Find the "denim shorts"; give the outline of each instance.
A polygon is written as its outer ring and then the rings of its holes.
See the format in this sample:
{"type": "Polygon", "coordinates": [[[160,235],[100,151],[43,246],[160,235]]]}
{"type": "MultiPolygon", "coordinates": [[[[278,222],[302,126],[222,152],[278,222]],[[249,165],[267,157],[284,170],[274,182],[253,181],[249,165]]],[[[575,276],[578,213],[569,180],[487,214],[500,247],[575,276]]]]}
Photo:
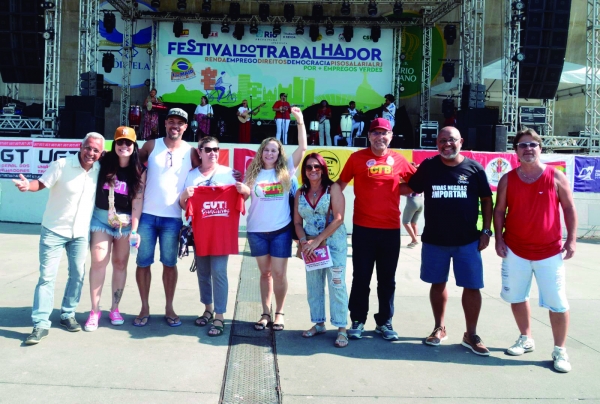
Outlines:
{"type": "Polygon", "coordinates": [[[172,267],[177,265],[179,232],[182,226],[182,222],[181,218],[176,218],[155,216],[150,214],[142,213],[138,228],[138,232],[141,238],[141,242],[138,249],[137,260],[138,267],[148,267],[154,263],[154,258],[156,243],[158,239],[160,250],[160,261],[163,265],[172,267]]]}
{"type": "Polygon", "coordinates": [[[248,232],[247,237],[249,244],[252,257],[256,257],[268,255],[279,258],[288,258],[291,256],[292,244],[291,225],[287,225],[287,226],[279,230],[271,232],[248,232]]]}
{"type": "Polygon", "coordinates": [[[448,281],[451,258],[457,286],[472,289],[481,289],[484,287],[483,278],[483,268],[481,254],[478,250],[479,240],[469,244],[460,246],[442,246],[425,243],[423,243],[421,257],[422,260],[420,278],[425,282],[433,284],[444,283],[448,281]]]}
{"type": "Polygon", "coordinates": [[[119,230],[114,228],[108,224],[108,211],[94,207],[93,213],[90,225],[90,232],[103,232],[108,234],[114,238],[128,237],[131,231],[131,224],[123,227],[119,230]]]}

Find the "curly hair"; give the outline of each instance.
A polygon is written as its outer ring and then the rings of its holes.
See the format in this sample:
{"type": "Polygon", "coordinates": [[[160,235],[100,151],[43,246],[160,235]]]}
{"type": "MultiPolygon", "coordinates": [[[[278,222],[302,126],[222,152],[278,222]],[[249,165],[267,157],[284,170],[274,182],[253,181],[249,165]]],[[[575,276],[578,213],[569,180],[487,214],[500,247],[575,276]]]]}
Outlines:
{"type": "Polygon", "coordinates": [[[269,137],[262,142],[254,158],[246,171],[245,176],[244,183],[252,189],[257,177],[264,166],[262,155],[268,143],[272,141],[276,143],[279,151],[279,155],[275,164],[275,170],[277,178],[281,183],[285,192],[289,192],[291,185],[291,180],[289,171],[287,167],[287,158],[283,146],[280,141],[273,137],[269,137]]]}

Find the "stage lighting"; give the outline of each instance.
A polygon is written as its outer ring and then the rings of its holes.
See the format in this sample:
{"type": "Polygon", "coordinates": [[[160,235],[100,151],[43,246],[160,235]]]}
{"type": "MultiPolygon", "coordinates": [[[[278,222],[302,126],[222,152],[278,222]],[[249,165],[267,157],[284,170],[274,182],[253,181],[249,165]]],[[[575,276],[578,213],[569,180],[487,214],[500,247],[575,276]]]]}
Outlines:
{"type": "Polygon", "coordinates": [[[283,14],[287,22],[291,22],[293,20],[295,13],[295,9],[294,4],[289,3],[284,5],[284,9],[283,14]]]}
{"type": "Polygon", "coordinates": [[[403,93],[405,90],[405,88],[403,84],[400,84],[398,88],[398,92],[401,93],[403,93]]]}
{"type": "Polygon", "coordinates": [[[211,5],[211,0],[203,0],[202,9],[202,10],[204,13],[208,13],[211,11],[212,3],[211,5]]]}
{"type": "Polygon", "coordinates": [[[444,38],[447,44],[448,45],[452,45],[457,37],[457,34],[456,25],[451,24],[444,26],[444,38]]]}
{"type": "Polygon", "coordinates": [[[323,16],[323,6],[320,4],[314,4],[312,8],[312,19],[317,22],[319,22],[322,20],[323,16]]]}
{"type": "Polygon", "coordinates": [[[113,67],[114,67],[115,57],[112,53],[104,53],[102,59],[102,66],[104,70],[105,73],[109,73],[111,72],[113,67]]]}
{"type": "Polygon", "coordinates": [[[311,39],[312,42],[316,42],[319,36],[319,26],[316,24],[311,24],[309,30],[309,35],[311,39]]]}
{"type": "Polygon", "coordinates": [[[261,3],[259,6],[259,17],[261,21],[267,21],[269,16],[270,11],[270,7],[269,4],[265,3],[261,3]]]}
{"type": "Polygon", "coordinates": [[[332,22],[330,21],[326,23],[326,28],[325,32],[327,36],[331,36],[334,35],[334,27],[332,22]]]}
{"type": "Polygon", "coordinates": [[[104,18],[104,27],[107,33],[109,34],[113,33],[114,30],[116,26],[116,18],[114,14],[112,13],[105,13],[104,18]]]}
{"type": "Polygon", "coordinates": [[[252,34],[257,34],[258,32],[258,25],[256,20],[252,20],[250,23],[250,24],[249,32],[252,34]]]}
{"type": "Polygon", "coordinates": [[[445,62],[442,67],[442,76],[444,77],[444,81],[447,82],[451,82],[455,74],[454,70],[454,63],[450,62],[445,62]]]}
{"type": "Polygon", "coordinates": [[[151,3],[151,7],[156,8],[160,8],[160,4],[161,6],[160,0],[152,0],[151,3]]]}
{"type": "Polygon", "coordinates": [[[210,38],[209,37],[211,33],[211,23],[207,21],[203,21],[201,25],[201,33],[204,39],[210,38]]]}
{"type": "Polygon", "coordinates": [[[304,22],[303,20],[299,20],[297,24],[296,31],[296,35],[304,35],[304,22]]]}
{"type": "Polygon", "coordinates": [[[351,26],[344,26],[343,31],[343,35],[346,42],[351,42],[351,40],[353,37],[353,27],[351,26]]]}
{"type": "Polygon", "coordinates": [[[241,23],[236,23],[235,26],[233,35],[237,40],[241,40],[243,38],[244,34],[244,25],[241,23]]]}
{"type": "Polygon", "coordinates": [[[240,3],[238,2],[231,2],[229,6],[229,16],[232,20],[236,20],[240,18],[240,3]]]}
{"type": "Polygon", "coordinates": [[[182,12],[186,10],[187,6],[187,4],[186,0],[178,0],[177,5],[178,10],[182,12]]]}
{"type": "Polygon", "coordinates": [[[378,42],[381,36],[381,27],[379,26],[372,26],[371,29],[371,40],[376,43],[378,42]]]}
{"type": "Polygon", "coordinates": [[[346,0],[342,2],[340,13],[342,16],[346,16],[350,15],[351,11],[349,1],[346,0]]]}
{"type": "Polygon", "coordinates": [[[173,32],[176,38],[179,38],[183,32],[183,22],[179,19],[177,19],[173,24],[173,32]]]}
{"type": "Polygon", "coordinates": [[[229,33],[230,29],[229,28],[229,21],[226,19],[222,21],[221,30],[222,33],[229,33]]]}
{"type": "Polygon", "coordinates": [[[376,0],[370,0],[368,6],[368,15],[371,16],[376,16],[378,11],[377,9],[377,5],[375,1],[376,0]]]}
{"type": "Polygon", "coordinates": [[[396,1],[394,5],[393,10],[394,15],[399,17],[403,15],[403,7],[401,2],[400,1],[396,1]]]}
{"type": "Polygon", "coordinates": [[[52,29],[48,29],[43,32],[42,35],[45,40],[53,40],[55,36],[55,31],[52,29]]]}
{"type": "Polygon", "coordinates": [[[274,24],[273,29],[273,34],[276,35],[281,35],[281,24],[277,23],[278,24],[274,24]]]}
{"type": "Polygon", "coordinates": [[[40,7],[45,10],[51,9],[55,8],[55,3],[50,1],[47,1],[40,3],[40,7]]]}

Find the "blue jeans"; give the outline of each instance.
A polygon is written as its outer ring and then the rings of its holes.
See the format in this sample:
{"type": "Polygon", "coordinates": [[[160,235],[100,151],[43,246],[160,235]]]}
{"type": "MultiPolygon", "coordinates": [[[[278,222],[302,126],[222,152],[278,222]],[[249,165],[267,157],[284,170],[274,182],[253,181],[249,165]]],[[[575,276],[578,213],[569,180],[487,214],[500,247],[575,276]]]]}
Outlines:
{"type": "Polygon", "coordinates": [[[49,318],[54,306],[54,288],[63,248],[65,249],[68,261],[68,277],[61,307],[61,319],[66,319],[74,316],[76,308],[79,302],[84,281],[86,256],[89,245],[89,235],[77,238],[71,238],[63,237],[42,226],[39,247],[40,275],[35,291],[32,312],[32,320],[35,327],[48,329],[51,325],[49,318]]]}
{"type": "Polygon", "coordinates": [[[220,314],[224,314],[226,310],[228,295],[228,284],[227,271],[228,255],[220,256],[196,256],[196,269],[200,292],[200,302],[206,305],[212,304],[214,294],[214,312],[220,314]]]}
{"type": "Polygon", "coordinates": [[[179,232],[182,226],[182,222],[181,218],[162,217],[156,216],[150,214],[142,213],[138,227],[138,233],[142,239],[138,249],[137,262],[137,266],[142,267],[150,267],[154,262],[155,247],[158,239],[160,250],[160,261],[164,266],[171,267],[175,267],[177,263],[178,252],[179,232]]]}
{"type": "Polygon", "coordinates": [[[348,315],[348,297],[345,279],[345,266],[332,267],[306,272],[307,294],[308,301],[310,309],[311,322],[316,323],[321,323],[326,321],[325,306],[325,283],[327,279],[329,293],[331,324],[337,327],[346,327],[348,315]]]}

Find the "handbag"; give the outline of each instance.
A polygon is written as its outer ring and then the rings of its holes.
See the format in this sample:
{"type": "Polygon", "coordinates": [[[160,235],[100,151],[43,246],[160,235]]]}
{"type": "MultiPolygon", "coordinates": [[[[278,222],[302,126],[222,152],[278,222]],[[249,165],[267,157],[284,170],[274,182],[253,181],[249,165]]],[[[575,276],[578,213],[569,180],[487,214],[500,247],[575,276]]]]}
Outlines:
{"type": "MultiPolygon", "coordinates": [[[[325,228],[333,221],[329,219],[333,217],[333,214],[331,204],[331,198],[328,210],[326,214],[326,221],[325,228]]],[[[298,241],[298,247],[296,253],[296,257],[302,259],[300,244],[298,241]]],[[[318,247],[322,247],[326,246],[327,238],[320,243],[318,247]]],[[[306,236],[307,241],[316,239],[317,236],[310,236],[306,236]]],[[[326,192],[329,193],[329,186],[326,192]]]]}
{"type": "Polygon", "coordinates": [[[108,224],[115,229],[119,229],[120,234],[122,227],[128,227],[131,223],[131,215],[122,213],[120,214],[116,212],[115,203],[114,186],[115,185],[111,184],[109,189],[108,204],[109,202],[108,217],[108,224]]]}

